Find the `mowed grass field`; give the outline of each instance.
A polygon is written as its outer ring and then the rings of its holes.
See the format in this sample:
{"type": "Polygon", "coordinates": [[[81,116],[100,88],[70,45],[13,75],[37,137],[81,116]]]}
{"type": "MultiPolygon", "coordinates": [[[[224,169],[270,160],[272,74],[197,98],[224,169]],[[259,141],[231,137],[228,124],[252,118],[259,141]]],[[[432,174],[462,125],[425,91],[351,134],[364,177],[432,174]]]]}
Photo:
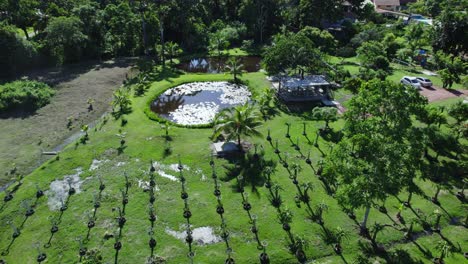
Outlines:
{"type": "MultiPolygon", "coordinates": [[[[151,160],[165,165],[178,164],[179,158],[185,168],[184,172],[192,217],[192,229],[200,227],[212,227],[219,237],[221,221],[216,211],[217,200],[213,194],[214,185],[209,161],[212,129],[191,129],[172,126],[169,131],[172,140],[167,144],[161,124],[149,119],[144,112],[149,106],[147,101],[162,91],[185,82],[228,80],[230,75],[183,74],[154,83],[144,96],[132,98],[133,112],[123,117],[129,122],[123,126],[121,121],[108,116],[100,120],[95,129],[91,130],[86,144],[74,143],[66,147],[57,159],[51,159],[27,176],[10,201],[0,206],[0,250],[5,254],[0,257],[8,263],[36,263],[39,251],[47,255],[47,263],[79,263],[79,241],[86,237],[88,216],[93,212],[93,195],[99,195],[100,176],[106,186],[101,195],[101,204],[96,213],[96,226],[90,230],[89,237],[85,244],[88,250],[95,249],[100,251],[105,263],[113,263],[116,258],[113,238],[104,238],[117,230],[116,213],[112,208],[121,207],[121,190],[125,189],[124,172],[128,174],[131,185],[128,191],[128,203],[125,210],[126,222],[122,230],[122,247],[117,256],[118,263],[144,263],[151,253],[148,245],[150,225],[148,214],[149,194],[139,187],[139,181],[149,181],[149,169],[151,160]],[[48,205],[49,193],[36,200],[36,186],[45,191],[49,189],[51,182],[76,173],[77,168],[83,170],[79,176],[83,181],[78,192],[68,199],[68,209],[62,212],[51,210],[48,205]],[[44,248],[51,236],[51,219],[61,216],[61,220],[58,224],[59,230],[50,241],[50,247],[44,248]],[[34,205],[35,213],[26,218],[23,200],[27,200],[34,205]],[[20,229],[21,233],[16,239],[12,239],[13,229],[6,223],[11,222],[20,229]],[[125,134],[125,147],[119,151],[121,134],[125,134]],[[170,155],[163,150],[170,146],[170,155]]],[[[273,148],[265,139],[269,128],[274,141],[278,139],[280,152],[291,163],[295,162],[302,166],[297,179],[302,183],[310,182],[315,187],[310,194],[313,207],[323,202],[330,208],[324,214],[324,226],[331,229],[341,226],[349,236],[343,243],[343,257],[336,255],[331,245],[327,245],[321,237],[322,227],[308,218],[304,205],[299,209],[294,202],[296,190],[286,170],[278,163],[271,179],[281,187],[280,193],[284,203],[283,209],[288,208],[294,214],[290,232],[307,240],[306,254],[310,263],[351,263],[363,252],[359,242],[365,240],[358,236],[358,227],[340,208],[332,196],[327,195],[319,179],[286,137],[286,122],[291,123],[292,141],[298,138],[302,153],[310,151],[314,167],[322,158],[321,150],[326,154],[333,143],[319,138],[319,150],[301,134],[305,122],[308,135],[314,135],[324,123],[305,120],[299,116],[282,112],[259,127],[264,137],[246,139],[251,142],[263,146],[265,153],[263,159],[279,163],[273,148]]],[[[156,199],[154,206],[157,217],[154,228],[154,236],[157,242],[154,253],[169,263],[189,263],[187,243],[169,234],[169,230],[184,232],[183,202],[180,197],[181,183],[156,174],[156,199]]],[[[222,159],[215,159],[215,168],[218,175],[222,179],[220,187],[233,258],[238,263],[258,263],[259,250],[250,229],[249,217],[242,207],[241,194],[236,191],[237,180],[227,180],[227,168],[233,165],[222,159]]],[[[436,244],[443,239],[438,235],[424,233],[421,226],[415,224],[414,229],[420,236],[414,243],[403,240],[402,224],[394,223],[400,205],[397,199],[392,197],[385,203],[389,215],[372,208],[369,219],[369,225],[376,223],[394,225],[381,231],[376,239],[387,249],[389,259],[396,255],[400,255],[403,263],[431,263],[432,258],[424,255],[422,251],[427,251],[434,257],[438,255],[436,244]]],[[[267,242],[266,250],[273,264],[297,263],[296,258],[288,251],[286,234],[278,220],[276,209],[270,204],[268,191],[259,177],[257,186],[247,185],[245,189],[252,207],[251,213],[256,215],[260,240],[267,242]]],[[[467,213],[467,208],[453,195],[454,191],[443,190],[440,195],[441,207],[416,194],[412,203],[419,216],[430,218],[435,209],[442,211],[441,233],[453,243],[461,248],[461,253],[455,253],[446,259],[446,263],[467,263],[462,253],[468,251],[467,229],[461,225],[467,213]]],[[[195,240],[193,248],[195,254],[193,263],[223,263],[226,258],[226,245],[222,242],[202,246],[195,240]]],[[[242,80],[246,82],[254,94],[260,94],[261,89],[271,86],[262,72],[243,74],[242,80]]],[[[428,197],[435,193],[435,185],[428,181],[416,182],[428,197]]],[[[410,209],[404,209],[402,214],[408,224],[417,217],[410,209]]],[[[333,130],[340,130],[344,124],[343,120],[332,123],[333,130]]],[[[358,222],[363,218],[363,211],[356,212],[358,222]]],[[[386,261],[380,257],[368,257],[372,260],[386,261]]],[[[400,197],[404,201],[406,194],[402,193],[400,197]]],[[[168,171],[175,177],[179,173],[168,171]]],[[[6,193],[0,193],[2,201],[6,193]]]]}

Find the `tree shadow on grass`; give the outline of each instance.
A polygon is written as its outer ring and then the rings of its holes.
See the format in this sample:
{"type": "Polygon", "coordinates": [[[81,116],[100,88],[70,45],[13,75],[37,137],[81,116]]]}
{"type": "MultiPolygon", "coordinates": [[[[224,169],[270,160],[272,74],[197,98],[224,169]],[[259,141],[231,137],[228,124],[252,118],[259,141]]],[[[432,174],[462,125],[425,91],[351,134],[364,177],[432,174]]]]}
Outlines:
{"type": "Polygon", "coordinates": [[[410,253],[403,249],[397,249],[394,251],[389,253],[387,261],[387,263],[393,263],[397,264],[401,263],[410,264],[421,264],[425,263],[420,260],[416,260],[411,257],[410,253]]]}
{"type": "Polygon", "coordinates": [[[340,142],[343,136],[343,134],[341,130],[337,131],[332,130],[334,129],[329,129],[327,130],[321,130],[320,136],[326,141],[329,142],[337,143],[340,142]]]}
{"type": "MultiPolygon", "coordinates": [[[[226,176],[222,179],[225,181],[230,181],[238,176],[242,176],[243,180],[244,186],[250,185],[253,192],[257,192],[257,187],[264,185],[265,179],[264,175],[266,171],[277,166],[275,161],[265,159],[264,154],[264,150],[263,149],[254,152],[250,151],[244,155],[238,155],[234,156],[229,159],[229,164],[223,166],[226,170],[226,176]]],[[[235,191],[239,191],[238,185],[236,184],[232,186],[235,191]]]]}

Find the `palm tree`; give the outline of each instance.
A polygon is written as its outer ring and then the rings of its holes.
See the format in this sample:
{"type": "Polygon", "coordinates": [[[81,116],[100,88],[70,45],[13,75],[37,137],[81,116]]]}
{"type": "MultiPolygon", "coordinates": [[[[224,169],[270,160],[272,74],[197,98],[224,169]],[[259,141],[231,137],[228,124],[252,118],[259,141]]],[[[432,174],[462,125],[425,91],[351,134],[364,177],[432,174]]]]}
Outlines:
{"type": "Polygon", "coordinates": [[[261,124],[260,118],[255,108],[250,104],[245,104],[230,108],[226,109],[221,112],[216,119],[214,131],[213,138],[216,138],[223,133],[226,135],[226,140],[228,141],[234,139],[236,139],[240,151],[242,151],[241,136],[261,136],[261,133],[257,129],[261,124]]]}
{"type": "Polygon", "coordinates": [[[232,57],[227,61],[226,70],[228,71],[232,74],[234,78],[234,82],[238,82],[237,76],[242,76],[242,72],[243,64],[242,65],[240,59],[233,57],[232,57]]]}

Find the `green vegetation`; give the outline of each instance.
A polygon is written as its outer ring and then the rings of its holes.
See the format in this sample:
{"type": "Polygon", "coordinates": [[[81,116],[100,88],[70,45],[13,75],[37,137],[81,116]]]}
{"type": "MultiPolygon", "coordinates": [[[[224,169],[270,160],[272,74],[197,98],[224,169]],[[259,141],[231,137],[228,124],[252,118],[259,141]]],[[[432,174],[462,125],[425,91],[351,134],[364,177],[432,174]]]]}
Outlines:
{"type": "MultiPolygon", "coordinates": [[[[36,183],[41,190],[46,190],[53,179],[76,173],[75,169],[82,168],[81,179],[87,179],[80,188],[81,192],[70,196],[58,226],[59,230],[51,239],[51,247],[42,249],[47,255],[48,261],[76,261],[81,246],[74,238],[86,238],[88,218],[85,212],[92,212],[93,204],[100,201],[88,239],[84,243],[90,255],[86,257],[107,260],[115,258],[114,239],[102,240],[106,234],[118,236],[116,219],[120,216],[111,209],[121,206],[121,189],[126,187],[125,169],[130,185],[126,194],[125,219],[121,236],[118,240],[122,245],[118,257],[119,263],[144,262],[150,255],[148,230],[150,226],[147,215],[148,193],[137,186],[139,181],[149,181],[149,161],[154,160],[166,165],[177,163],[179,154],[184,168],[191,168],[185,174],[189,197],[192,229],[206,226],[215,227],[219,225],[216,215],[216,200],[209,190],[211,185],[209,157],[212,129],[192,129],[171,127],[169,142],[166,129],[161,129],[143,113],[154,96],[169,88],[185,82],[226,79],[226,75],[181,75],[154,83],[144,96],[130,97],[133,112],[121,116],[128,121],[123,128],[120,120],[111,119],[90,131],[86,144],[70,145],[60,155],[60,159],[52,159],[22,181],[22,185],[12,194],[14,198],[3,206],[1,216],[10,218],[17,227],[24,219],[21,201],[36,196],[36,183]],[[97,169],[89,170],[93,160],[104,161],[97,169]],[[167,155],[164,150],[166,144],[170,144],[171,154],[167,155]],[[198,168],[204,176],[193,174],[198,168]],[[106,185],[99,196],[99,189],[102,184],[106,185]],[[122,138],[115,134],[126,136],[122,145],[122,138]]],[[[255,243],[246,241],[251,236],[248,216],[244,212],[241,196],[235,189],[238,184],[234,176],[240,172],[246,180],[244,195],[248,196],[251,213],[257,215],[255,223],[261,241],[267,241],[266,252],[273,263],[295,262],[297,252],[303,252],[307,259],[338,262],[342,256],[348,261],[359,259],[361,249],[358,244],[367,245],[366,239],[359,237],[353,220],[344,213],[334,197],[329,195],[327,189],[321,187],[326,176],[316,177],[304,158],[297,157],[296,138],[300,152],[309,152],[312,168],[319,169],[328,145],[334,145],[327,135],[319,136],[315,147],[313,142],[307,143],[308,135],[315,135],[324,124],[320,122],[308,121],[281,112],[259,127],[257,131],[278,141],[277,148],[280,152],[283,162],[264,138],[246,138],[249,142],[263,146],[261,162],[273,168],[273,173],[258,171],[254,147],[248,152],[240,168],[222,159],[215,160],[215,170],[221,180],[218,187],[223,196],[222,204],[230,236],[229,243],[234,251],[231,257],[240,263],[255,261],[260,253],[255,243]],[[278,211],[269,201],[275,197],[281,199],[281,216],[276,222],[278,211]],[[286,122],[290,124],[289,134],[294,141],[294,146],[285,136],[286,122]],[[312,239],[323,232],[324,227],[330,239],[312,239]],[[294,243],[286,235],[283,224],[288,224],[294,243]],[[347,239],[343,240],[343,233],[333,230],[338,227],[345,228],[347,239]],[[340,255],[335,255],[336,243],[340,244],[340,255]],[[261,187],[271,179],[271,189],[261,187]],[[303,196],[298,195],[294,181],[298,184],[303,196]],[[318,224],[307,219],[315,219],[318,224]]],[[[158,242],[153,253],[169,262],[185,262],[187,249],[183,242],[166,233],[167,229],[184,232],[179,226],[185,221],[182,215],[184,204],[178,198],[180,185],[155,173],[155,181],[160,191],[154,193],[154,213],[156,217],[154,239],[158,242]]],[[[50,237],[51,217],[61,212],[49,210],[46,196],[38,199],[34,207],[35,213],[28,218],[4,259],[9,261],[12,256],[18,261],[25,262],[36,258],[37,251],[29,250],[36,241],[43,247],[50,237]]],[[[440,239],[436,236],[423,236],[414,241],[428,251],[421,252],[415,244],[403,242],[404,231],[378,232],[371,223],[368,230],[374,242],[385,246],[394,261],[407,257],[413,260],[424,260],[427,252],[440,256],[435,246],[440,239]],[[407,252],[400,256],[395,252],[407,252]]],[[[194,260],[202,262],[223,261],[226,257],[223,242],[202,246],[193,243],[194,260]]],[[[443,216],[440,224],[443,235],[456,245],[464,247],[462,226],[450,225],[448,216],[443,216]]],[[[438,199],[445,210],[453,217],[465,217],[456,198],[448,192],[440,192],[438,199]]],[[[263,73],[247,73],[241,78],[256,95],[261,95],[263,89],[269,85],[263,73]]],[[[437,207],[420,194],[414,194],[411,203],[412,208],[427,218],[437,207]]],[[[391,216],[399,212],[409,224],[415,216],[411,210],[398,210],[400,201],[390,196],[384,201],[387,214],[391,216]]],[[[371,210],[368,222],[385,224],[392,223],[385,214],[371,210]]],[[[415,179],[415,184],[428,196],[437,188],[429,182],[415,179]]],[[[3,250],[9,245],[10,226],[3,226],[1,232],[5,237],[0,244],[3,250]]],[[[460,253],[444,255],[445,263],[456,263],[462,260],[460,253]]],[[[331,124],[332,131],[339,131],[344,123],[340,120],[331,124]]],[[[353,214],[360,218],[365,215],[365,211],[357,209],[353,214]]],[[[423,228],[415,223],[412,233],[420,232],[423,228]]],[[[362,89],[368,93],[379,90],[370,89],[373,85],[362,89]]],[[[406,200],[404,191],[396,197],[406,200]]],[[[384,258],[372,253],[368,258],[384,258]]],[[[374,100],[363,93],[362,99],[374,100]]],[[[403,231],[405,225],[397,224],[403,231]]]]}
{"type": "Polygon", "coordinates": [[[215,122],[216,124],[214,130],[213,138],[217,138],[222,135],[226,141],[236,140],[239,148],[242,152],[241,136],[255,136],[260,137],[261,133],[256,129],[261,125],[261,121],[260,117],[256,112],[256,110],[253,105],[245,104],[246,105],[238,106],[233,108],[229,108],[221,112],[218,116],[215,122]]]}
{"type": "MultiPolygon", "coordinates": [[[[2,128],[7,132],[0,140],[2,167],[8,167],[0,180],[13,180],[0,195],[0,262],[14,263],[257,263],[460,263],[466,260],[468,213],[466,205],[467,137],[468,104],[459,98],[465,91],[445,90],[467,88],[467,25],[466,1],[418,0],[408,10],[433,17],[432,25],[419,23],[413,18],[407,22],[377,13],[372,5],[363,6],[364,0],[343,1],[339,0],[266,0],[174,1],[20,0],[0,2],[0,76],[12,80],[32,69],[31,77],[41,79],[44,75],[38,68],[120,57],[136,57],[136,67],[120,66],[118,61],[79,68],[69,74],[47,71],[58,92],[42,83],[31,81],[6,82],[0,86],[1,124],[16,124],[2,128]],[[194,126],[171,123],[151,110],[150,105],[167,90],[183,84],[207,81],[227,81],[247,85],[253,100],[220,112],[212,123],[194,126]],[[289,76],[304,78],[308,75],[322,75],[334,85],[332,94],[339,105],[302,110],[300,105],[285,104],[278,99],[269,79],[280,82],[289,76]],[[434,86],[417,89],[399,84],[403,76],[423,76],[432,80],[434,86]],[[245,73],[240,56],[262,55],[262,71],[245,73]],[[176,69],[178,63],[196,58],[190,68],[217,69],[221,74],[189,73],[176,69]],[[222,151],[215,159],[213,141],[235,141],[239,151],[222,151]],[[20,166],[27,162],[39,165],[31,174],[20,166]],[[79,132],[55,149],[69,131],[79,132]],[[101,86],[102,79],[108,79],[114,89],[101,86]],[[37,114],[22,118],[26,110],[37,110],[37,114]],[[55,155],[40,165],[43,155],[55,155]],[[358,20],[343,19],[351,15],[358,20]]],[[[168,98],[167,112],[177,111],[191,103],[179,91],[168,98]]],[[[212,111],[217,108],[200,103],[189,106],[192,113],[212,111]]],[[[293,87],[306,98],[310,96],[310,90],[293,87]]]]}
{"type": "Polygon", "coordinates": [[[0,111],[4,112],[5,110],[19,109],[21,108],[27,110],[33,111],[43,106],[47,105],[50,101],[51,97],[55,94],[55,91],[48,86],[47,84],[35,81],[16,81],[0,85],[0,111]]]}

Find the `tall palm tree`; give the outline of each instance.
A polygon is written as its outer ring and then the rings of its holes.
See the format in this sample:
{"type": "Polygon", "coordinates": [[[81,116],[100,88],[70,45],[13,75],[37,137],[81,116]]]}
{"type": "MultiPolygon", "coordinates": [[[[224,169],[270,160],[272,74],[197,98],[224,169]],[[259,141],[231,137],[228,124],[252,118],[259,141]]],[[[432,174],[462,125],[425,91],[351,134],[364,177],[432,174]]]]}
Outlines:
{"type": "Polygon", "coordinates": [[[243,136],[261,136],[261,133],[257,129],[261,124],[260,117],[257,112],[253,105],[247,103],[247,104],[237,106],[233,108],[229,108],[222,111],[218,116],[215,123],[213,138],[217,137],[222,133],[226,135],[226,140],[236,139],[240,151],[242,151],[241,138],[243,136]]]}
{"type": "Polygon", "coordinates": [[[234,82],[238,82],[237,76],[242,76],[242,69],[244,65],[242,64],[241,63],[240,59],[233,57],[232,57],[227,61],[226,70],[228,71],[232,74],[234,78],[234,82]]]}

